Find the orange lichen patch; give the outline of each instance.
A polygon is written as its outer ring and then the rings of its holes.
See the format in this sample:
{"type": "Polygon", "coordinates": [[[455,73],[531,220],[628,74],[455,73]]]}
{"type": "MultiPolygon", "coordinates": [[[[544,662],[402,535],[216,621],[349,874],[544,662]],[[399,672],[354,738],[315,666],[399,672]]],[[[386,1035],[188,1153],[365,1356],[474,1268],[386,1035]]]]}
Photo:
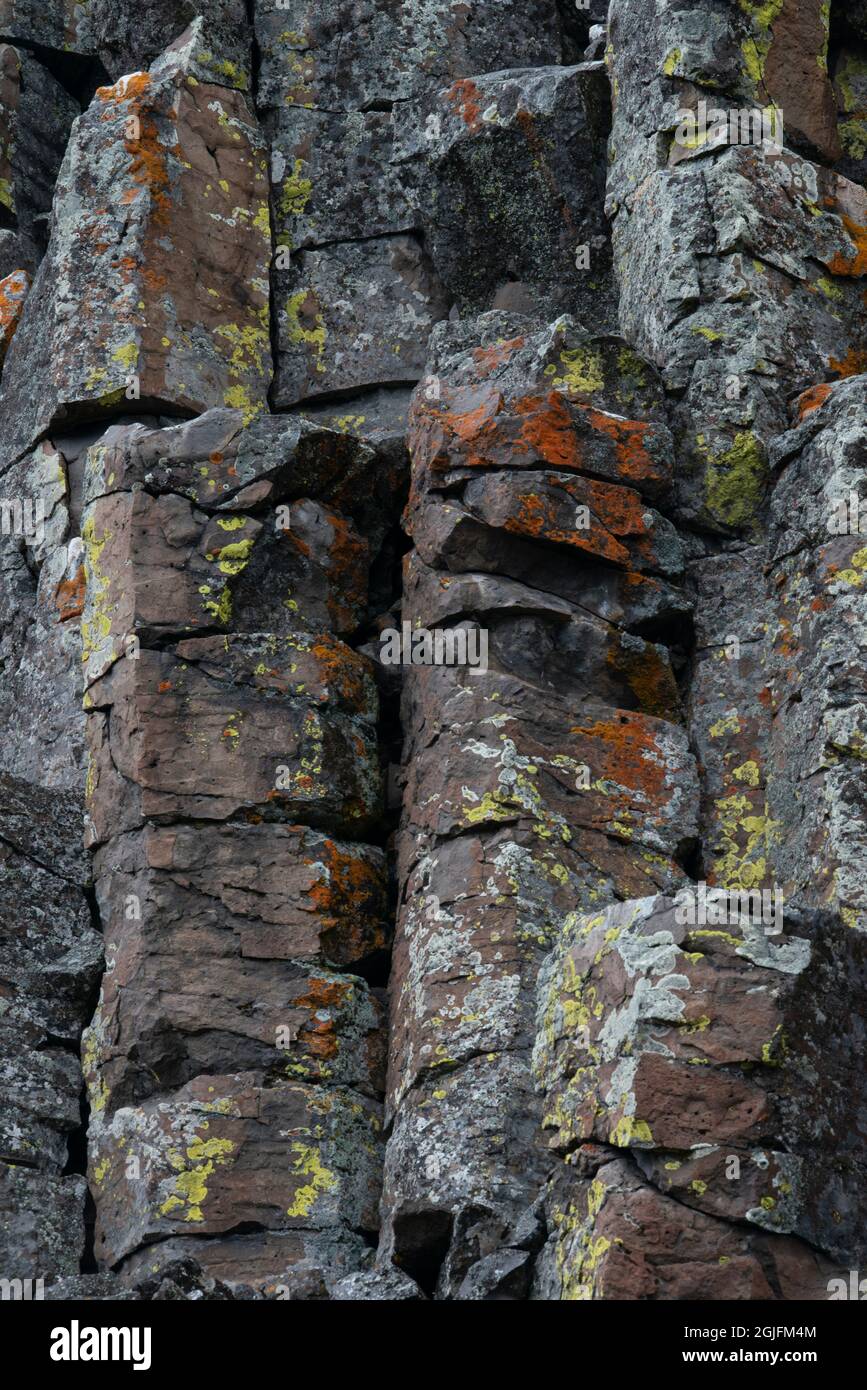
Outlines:
{"type": "Polygon", "coordinates": [[[578,471],[584,460],[574,423],[562,394],[553,391],[544,396],[529,396],[518,399],[512,404],[516,415],[521,418],[520,442],[551,466],[578,471]]]}
{"type": "Polygon", "coordinates": [[[467,78],[454,83],[446,94],[446,99],[449,103],[455,116],[459,116],[465,123],[473,134],[480,128],[481,104],[482,95],[477,86],[471,79],[467,78]]]}
{"type": "Polygon", "coordinates": [[[518,511],[516,516],[508,518],[506,522],[506,529],[512,531],[536,537],[549,534],[552,528],[548,520],[548,507],[538,495],[531,493],[524,493],[517,498],[518,511]]]}
{"type": "Polygon", "coordinates": [[[805,390],[796,400],[796,409],[799,420],[802,420],[821,407],[833,390],[833,384],[823,383],[805,390]]]}
{"type": "Polygon", "coordinates": [[[166,692],[172,688],[172,683],[167,680],[159,683],[158,688],[158,692],[166,692]]]}
{"type": "Polygon", "coordinates": [[[483,377],[505,363],[524,345],[526,340],[523,336],[519,336],[488,348],[479,347],[473,350],[472,357],[479,371],[479,375],[483,377]]]}
{"type": "Polygon", "coordinates": [[[328,608],[333,628],[340,630],[353,626],[359,605],[363,604],[366,597],[366,583],[368,547],[351,527],[345,518],[336,513],[330,513],[329,518],[332,527],[333,537],[330,549],[330,576],[333,582],[328,595],[328,608]]]}
{"type": "Polygon", "coordinates": [[[663,796],[665,787],[665,761],[654,736],[654,731],[650,718],[641,714],[618,711],[613,717],[596,721],[590,724],[573,726],[570,732],[591,740],[596,745],[593,756],[593,772],[599,779],[612,781],[620,786],[641,792],[653,802],[659,802],[663,796]]]}
{"type": "MultiPolygon", "coordinates": [[[[167,223],[171,205],[166,150],[161,141],[157,124],[152,111],[147,104],[151,78],[149,73],[136,73],[122,78],[111,87],[97,88],[96,97],[108,106],[102,120],[116,119],[111,107],[122,104],[127,108],[123,113],[125,129],[124,146],[130,158],[129,174],[138,190],[147,191],[150,195],[154,223],[158,226],[167,223]],[[138,129],[134,133],[130,127],[132,121],[137,122],[138,129]]],[[[136,189],[129,189],[124,193],[123,202],[135,201],[136,189]]]]}
{"type": "Polygon", "coordinates": [[[60,581],[55,591],[55,602],[59,612],[59,620],[63,622],[80,616],[83,611],[85,598],[86,586],[84,566],[80,565],[73,579],[60,581]]]}
{"type": "Polygon", "coordinates": [[[607,664],[625,680],[635,696],[641,710],[656,717],[669,718],[679,713],[679,701],[676,682],[671,669],[658,649],[648,644],[643,650],[634,652],[616,647],[610,648],[607,657],[607,664]]]}
{"type": "Polygon", "coordinates": [[[364,678],[368,670],[367,663],[336,638],[323,634],[312,647],[311,651],[319,666],[321,682],[325,688],[333,690],[349,708],[363,712],[368,701],[368,688],[364,678]]]}
{"type": "Polygon", "coordinates": [[[493,388],[483,388],[482,390],[458,393],[453,399],[453,409],[443,412],[443,424],[465,444],[478,440],[481,435],[492,433],[493,421],[503,408],[503,398],[500,392],[493,388]]]}
{"type": "Polygon", "coordinates": [[[308,1009],[312,1012],[332,1008],[336,1009],[342,1007],[350,994],[352,987],[348,982],[320,977],[311,977],[306,993],[294,1000],[297,1007],[308,1009]]]}
{"type": "Polygon", "coordinates": [[[837,253],[827,264],[830,271],[836,275],[855,278],[867,274],[867,228],[843,213],[841,218],[853,244],[853,255],[837,253]]]}
{"type": "MultiPolygon", "coordinates": [[[[140,72],[121,77],[116,83],[110,86],[96,88],[95,97],[106,104],[138,99],[149,89],[151,82],[150,74],[146,72],[140,72]]],[[[110,115],[102,119],[111,119],[110,115]]]]}
{"type": "Polygon", "coordinates": [[[829,369],[841,379],[863,374],[867,369],[867,350],[851,348],[843,360],[831,358],[829,362],[829,369]]]}
{"type": "Polygon", "coordinates": [[[623,575],[623,583],[634,591],[643,588],[651,587],[654,581],[643,575],[635,571],[629,571],[623,575]]]}
{"type": "Polygon", "coordinates": [[[638,493],[627,487],[587,480],[586,487],[591,512],[598,516],[607,529],[617,536],[628,536],[638,541],[641,552],[650,558],[652,554],[652,547],[649,542],[649,528],[645,519],[646,509],[638,493]]]}
{"type": "Polygon", "coordinates": [[[660,474],[660,465],[649,452],[645,440],[650,427],[649,423],[622,419],[594,409],[586,409],[586,416],[593,429],[605,435],[612,440],[619,469],[624,478],[637,482],[657,478],[660,474]]]}
{"type": "Polygon", "coordinates": [[[625,565],[629,560],[628,551],[600,524],[592,503],[587,499],[591,512],[591,525],[587,530],[563,526],[560,516],[560,508],[553,498],[544,499],[534,492],[519,493],[516,498],[516,510],[503,521],[503,528],[511,533],[544,539],[554,543],[568,545],[595,555],[601,555],[615,563],[625,565]]]}
{"type": "Polygon", "coordinates": [[[312,910],[322,916],[322,947],[330,957],[339,963],[358,958],[383,945],[385,941],[385,886],[383,874],[375,862],[365,856],[344,852],[330,839],[323,844],[320,861],[307,861],[318,873],[308,892],[312,910]],[[324,864],[326,872],[322,877],[320,867],[324,864]]]}
{"type": "Polygon", "coordinates": [[[24,269],[13,272],[0,281],[0,365],[1,367],[20,320],[24,304],[31,286],[30,276],[24,269]]]}
{"type": "Polygon", "coordinates": [[[168,286],[168,277],[149,266],[144,266],[141,270],[141,278],[146,287],[154,293],[158,294],[168,286]]]}

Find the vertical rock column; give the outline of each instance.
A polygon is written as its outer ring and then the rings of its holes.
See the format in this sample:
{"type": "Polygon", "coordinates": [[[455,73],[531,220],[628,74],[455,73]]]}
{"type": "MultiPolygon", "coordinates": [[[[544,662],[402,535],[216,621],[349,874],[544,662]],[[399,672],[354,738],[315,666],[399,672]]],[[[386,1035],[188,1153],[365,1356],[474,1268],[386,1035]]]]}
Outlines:
{"type": "Polygon", "coordinates": [[[262,138],[240,92],[198,80],[192,56],[199,34],[192,32],[147,72],[133,73],[98,91],[68,145],[55,193],[50,243],[5,364],[0,400],[10,424],[3,455],[10,463],[56,426],[153,408],[186,415],[220,404],[242,409],[248,418],[264,408],[271,374],[268,278],[270,251],[267,164],[262,138]]]}
{"type": "Polygon", "coordinates": [[[744,2],[733,6],[611,5],[608,55],[615,98],[608,192],[624,334],[659,366],[671,398],[678,451],[677,514],[694,533],[689,571],[698,614],[696,650],[689,698],[691,735],[702,767],[703,877],[729,889],[771,888],[786,827],[771,809],[773,699],[762,644],[779,622],[775,592],[766,590],[764,533],[771,476],[768,451],[775,437],[790,427],[790,405],[803,394],[864,370],[864,291],[867,200],[863,186],[838,173],[842,152],[829,67],[828,7],[819,4],[758,6],[744,2]],[[749,139],[751,113],[758,116],[775,105],[785,144],[733,142],[749,139]],[[711,127],[676,140],[682,114],[696,112],[704,101],[711,127]]]}
{"type": "Polygon", "coordinates": [[[385,1045],[381,1009],[365,982],[350,971],[384,945],[383,853],[363,843],[381,812],[375,693],[369,662],[340,640],[355,629],[366,600],[367,548],[347,516],[309,497],[310,483],[343,478],[348,444],[341,436],[268,417],[245,431],[239,412],[215,411],[174,429],[112,431],[87,457],[85,518],[87,596],[83,622],[90,759],[86,807],[108,958],[99,1006],[83,1048],[91,1101],[90,1176],[97,1203],[97,1259],[133,1278],[191,1250],[209,1272],[231,1281],[322,1291],[328,1279],[356,1268],[378,1223],[380,1106],[385,1045]]]}
{"type": "Polygon", "coordinates": [[[564,1161],[548,1192],[549,1237],[537,1271],[536,1296],[545,1298],[824,1299],[830,1278],[863,1260],[864,1099],[852,1066],[864,1031],[862,914],[860,781],[857,771],[863,678],[857,611],[862,542],[826,531],[835,494],[860,482],[865,193],[834,169],[841,156],[828,71],[827,6],[625,5],[615,0],[610,12],[609,51],[615,109],[609,189],[623,332],[658,365],[671,400],[676,449],[676,518],[689,527],[689,577],[696,604],[696,649],[689,687],[689,725],[701,777],[701,876],[724,890],[778,888],[786,900],[784,928],[731,908],[689,926],[666,898],[648,898],[578,920],[563,936],[542,971],[534,1072],[546,1099],[545,1125],[564,1161]],[[681,114],[702,101],[729,114],[777,104],[785,121],[786,148],[731,143],[728,134],[674,141],[681,114]]]}
{"type": "Polygon", "coordinates": [[[696,779],[680,717],[669,643],[688,620],[688,605],[674,584],[683,563],[675,531],[656,508],[671,483],[671,437],[660,420],[655,373],[614,339],[593,338],[568,318],[540,331],[528,320],[493,313],[434,333],[427,388],[416,393],[411,430],[413,485],[406,521],[416,547],[406,560],[404,616],[414,627],[477,625],[489,632],[489,671],[433,667],[405,671],[406,786],[398,856],[400,899],[392,981],[385,1251],[438,1298],[520,1297],[527,1292],[533,1252],[544,1238],[541,1198],[551,1166],[529,1064],[534,1035],[536,971],[578,910],[684,883],[682,860],[696,833],[696,779]]]}
{"type": "Polygon", "coordinates": [[[50,1283],[57,1277],[77,1274],[85,1248],[85,1180],[73,1166],[69,1140],[80,1131],[83,1084],[77,1045],[89,1016],[102,962],[102,940],[92,924],[86,892],[91,870],[83,844],[81,802],[73,793],[40,788],[4,774],[0,778],[0,1087],[4,1099],[0,1115],[0,1278],[50,1283]]]}
{"type": "Polygon", "coordinates": [[[276,360],[274,403],[281,410],[306,401],[354,427],[404,426],[409,394],[423,372],[430,329],[472,290],[477,311],[499,283],[528,282],[542,247],[556,246],[547,278],[574,282],[574,247],[587,201],[595,201],[601,219],[602,191],[562,178],[576,158],[566,145],[585,136],[584,94],[561,66],[562,40],[557,8],[543,0],[513,6],[510,0],[478,0],[456,7],[448,0],[288,0],[264,0],[256,5],[255,25],[261,56],[257,105],[272,146],[276,360]],[[495,283],[471,284],[456,231],[472,224],[474,240],[496,235],[488,215],[496,216],[497,251],[485,261],[495,283]]]}

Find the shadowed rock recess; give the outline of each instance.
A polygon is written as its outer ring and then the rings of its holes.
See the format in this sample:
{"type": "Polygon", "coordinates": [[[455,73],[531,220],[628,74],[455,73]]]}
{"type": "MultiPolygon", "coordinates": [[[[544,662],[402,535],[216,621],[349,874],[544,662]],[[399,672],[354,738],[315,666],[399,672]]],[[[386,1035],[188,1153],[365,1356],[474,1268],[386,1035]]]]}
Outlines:
{"type": "Polygon", "coordinates": [[[867,1256],[867,5],[811,0],[272,0],[0,0],[0,1279],[43,1279],[49,1299],[538,1300],[819,1300],[867,1256]],[[389,663],[389,630],[478,640],[485,663],[389,663]]]}

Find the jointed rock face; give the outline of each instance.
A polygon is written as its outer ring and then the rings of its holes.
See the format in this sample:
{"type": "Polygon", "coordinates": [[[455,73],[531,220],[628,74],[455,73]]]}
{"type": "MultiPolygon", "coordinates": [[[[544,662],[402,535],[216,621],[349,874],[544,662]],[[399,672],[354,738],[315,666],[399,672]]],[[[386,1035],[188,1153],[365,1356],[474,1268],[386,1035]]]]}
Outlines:
{"type": "Polygon", "coordinates": [[[49,1298],[376,1300],[817,1300],[867,1257],[867,869],[867,7],[816,0],[524,0],[149,0],[131,9],[117,0],[0,0],[0,1244],[0,1279],[45,1279],[49,1298]]]}

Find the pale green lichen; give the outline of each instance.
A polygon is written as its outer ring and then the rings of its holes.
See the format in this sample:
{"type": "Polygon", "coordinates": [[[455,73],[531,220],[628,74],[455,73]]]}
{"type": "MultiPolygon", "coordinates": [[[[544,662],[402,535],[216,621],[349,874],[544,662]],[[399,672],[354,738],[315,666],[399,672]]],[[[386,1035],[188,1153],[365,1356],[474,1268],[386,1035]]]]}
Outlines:
{"type": "Polygon", "coordinates": [[[756,529],[767,480],[767,460],[764,447],[752,431],[737,433],[729,449],[716,453],[703,444],[701,435],[697,442],[708,463],[705,499],[707,511],[718,522],[733,529],[756,529]]]}

